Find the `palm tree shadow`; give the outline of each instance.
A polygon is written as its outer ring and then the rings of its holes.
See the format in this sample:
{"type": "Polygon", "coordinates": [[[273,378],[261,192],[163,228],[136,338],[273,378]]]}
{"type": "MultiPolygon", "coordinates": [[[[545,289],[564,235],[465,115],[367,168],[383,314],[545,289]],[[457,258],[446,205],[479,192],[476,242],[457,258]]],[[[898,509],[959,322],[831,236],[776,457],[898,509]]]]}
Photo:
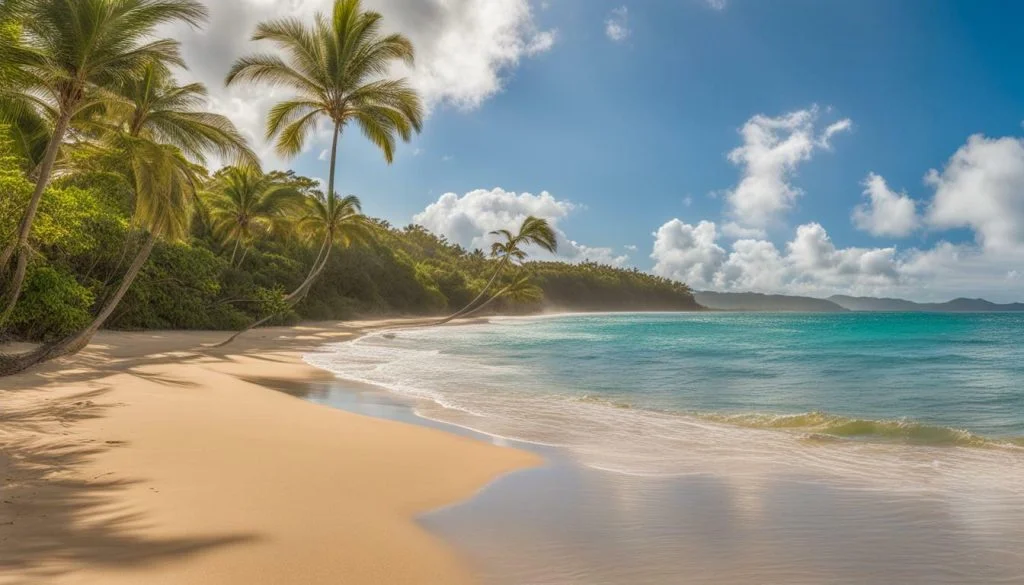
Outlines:
{"type": "MultiPolygon", "coordinates": [[[[37,583],[83,568],[131,568],[256,540],[256,534],[230,534],[167,538],[147,536],[146,530],[149,526],[143,513],[117,501],[123,491],[140,483],[139,479],[119,478],[109,473],[94,477],[83,476],[83,468],[97,455],[119,446],[118,442],[80,442],[61,435],[19,432],[16,439],[0,445],[0,581],[17,585],[37,583]]],[[[67,424],[99,416],[108,407],[92,400],[108,390],[100,389],[20,410],[5,410],[0,416],[0,429],[35,430],[55,421],[67,424]]]]}

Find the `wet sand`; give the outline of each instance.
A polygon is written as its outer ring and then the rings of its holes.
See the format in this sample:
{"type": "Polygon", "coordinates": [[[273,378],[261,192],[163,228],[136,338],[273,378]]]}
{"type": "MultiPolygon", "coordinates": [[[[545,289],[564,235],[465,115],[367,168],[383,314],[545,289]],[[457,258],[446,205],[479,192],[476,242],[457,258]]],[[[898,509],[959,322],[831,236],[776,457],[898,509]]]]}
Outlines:
{"type": "MultiPolygon", "coordinates": [[[[705,471],[672,476],[630,475],[583,466],[562,449],[496,439],[499,443],[533,451],[544,457],[548,464],[504,476],[473,498],[423,515],[422,524],[454,545],[482,582],[492,585],[673,585],[681,583],[700,585],[801,585],[842,584],[983,585],[1024,583],[1024,508],[998,505],[979,494],[966,493],[957,501],[918,489],[896,489],[891,485],[859,485],[782,467],[770,473],[725,468],[708,462],[705,471]]],[[[410,422],[472,437],[482,435],[467,429],[418,417],[413,410],[424,405],[367,385],[341,380],[315,382],[300,392],[306,399],[354,412],[410,422]]]]}

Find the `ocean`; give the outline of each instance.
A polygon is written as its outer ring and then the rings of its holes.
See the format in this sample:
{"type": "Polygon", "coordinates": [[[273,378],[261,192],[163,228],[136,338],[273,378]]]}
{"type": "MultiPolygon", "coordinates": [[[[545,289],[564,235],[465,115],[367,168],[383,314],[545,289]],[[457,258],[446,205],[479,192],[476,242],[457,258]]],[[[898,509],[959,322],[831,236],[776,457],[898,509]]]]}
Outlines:
{"type": "Polygon", "coordinates": [[[1024,314],[804,313],[636,313],[500,318],[485,324],[381,332],[307,356],[307,361],[347,379],[380,386],[409,399],[421,417],[553,450],[566,462],[556,471],[516,474],[480,498],[435,520],[435,529],[461,543],[492,583],[672,583],[683,572],[691,583],[883,583],[1024,583],[1024,314]],[[608,506],[622,505],[623,490],[634,514],[623,524],[608,517],[608,506]],[[700,550],[728,535],[730,553],[719,559],[700,550]],[[539,564],[517,551],[541,545],[544,552],[563,551],[539,564]],[[692,507],[723,512],[693,525],[692,507]],[[566,523],[581,531],[574,536],[556,536],[566,523]],[[535,497],[515,505],[524,490],[535,497]],[[644,553],[622,554],[623,544],[644,553]],[[605,543],[581,558],[598,540],[605,543]],[[580,502],[579,493],[598,494],[580,502]]]}

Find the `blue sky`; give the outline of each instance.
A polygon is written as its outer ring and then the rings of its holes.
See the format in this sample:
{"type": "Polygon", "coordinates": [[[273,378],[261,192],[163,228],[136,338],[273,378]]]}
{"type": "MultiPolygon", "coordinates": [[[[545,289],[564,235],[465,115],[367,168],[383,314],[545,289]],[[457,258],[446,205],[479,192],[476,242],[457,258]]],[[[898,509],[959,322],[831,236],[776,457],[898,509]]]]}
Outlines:
{"type": "MultiPolygon", "coordinates": [[[[1000,300],[1024,300],[1024,150],[1019,139],[1024,111],[1024,41],[1018,35],[1024,4],[1006,1],[836,0],[671,0],[597,1],[462,0],[430,14],[438,19],[431,28],[406,13],[402,1],[369,2],[423,47],[420,69],[411,75],[424,89],[432,111],[422,135],[402,149],[391,167],[353,128],[342,138],[338,190],[361,195],[367,212],[403,226],[414,219],[467,246],[480,244],[495,222],[511,222],[534,210],[548,210],[567,243],[563,257],[578,261],[585,256],[649,270],[705,288],[813,294],[894,294],[923,299],[983,295],[1000,300]],[[869,201],[864,193],[868,173],[876,173],[879,199],[858,226],[852,218],[854,208],[869,201]],[[792,162],[771,163],[782,151],[763,152],[781,144],[795,148],[792,162]],[[955,173],[945,166],[959,152],[955,173]],[[551,200],[521,198],[548,192],[551,200]],[[934,181],[924,181],[931,168],[939,172],[934,181]],[[746,144],[748,155],[728,155],[746,144]],[[986,141],[968,143],[976,133],[986,141]]],[[[288,165],[309,176],[326,177],[322,140],[288,165]]],[[[229,0],[244,4],[259,17],[260,0],[229,0]]],[[[321,0],[307,0],[295,12],[313,11],[321,0]]],[[[233,48],[245,52],[258,48],[241,38],[233,48]]],[[[241,126],[260,117],[243,111],[241,126]]]]}

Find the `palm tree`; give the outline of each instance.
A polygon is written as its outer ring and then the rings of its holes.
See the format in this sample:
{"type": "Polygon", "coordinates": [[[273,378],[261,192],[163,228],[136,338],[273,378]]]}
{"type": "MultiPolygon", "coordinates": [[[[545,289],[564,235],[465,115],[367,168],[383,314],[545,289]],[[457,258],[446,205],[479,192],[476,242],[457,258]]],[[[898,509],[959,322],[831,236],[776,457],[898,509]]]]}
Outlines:
{"type": "MultiPolygon", "coordinates": [[[[332,143],[326,196],[311,203],[312,212],[305,224],[318,223],[325,232],[319,253],[306,281],[284,299],[289,306],[298,303],[321,273],[337,237],[342,234],[326,227],[345,217],[352,218],[352,225],[366,223],[355,197],[339,198],[334,191],[338,143],[343,129],[352,121],[358,126],[366,138],[378,146],[389,164],[393,161],[397,137],[407,142],[422,128],[423,106],[420,97],[405,79],[390,79],[386,77],[392,64],[398,60],[412,66],[415,50],[407,38],[399,34],[380,35],[382,15],[371,11],[364,11],[360,0],[335,0],[331,15],[317,14],[310,28],[294,17],[260,23],[251,39],[271,41],[283,51],[287,60],[275,55],[261,54],[241,58],[233,66],[226,79],[227,85],[249,82],[292,89],[296,97],[275,105],[268,114],[266,133],[267,139],[275,139],[276,152],[285,157],[297,156],[320,120],[326,120],[332,127],[332,143]]],[[[266,322],[272,315],[260,320],[245,330],[266,322]]]]}
{"type": "Polygon", "coordinates": [[[84,329],[52,344],[44,345],[33,351],[15,356],[0,356],[0,375],[14,374],[40,363],[77,352],[84,348],[112,314],[144,266],[157,242],[161,239],[174,241],[188,238],[191,208],[199,181],[195,166],[186,159],[176,147],[122,134],[117,141],[128,158],[136,198],[134,222],[147,231],[147,236],[118,286],[89,325],[84,329]]]}
{"type": "Polygon", "coordinates": [[[302,194],[291,186],[275,181],[271,175],[265,174],[251,166],[237,166],[224,169],[216,176],[205,200],[212,233],[226,242],[233,242],[230,264],[234,266],[240,247],[243,252],[236,265],[241,265],[253,241],[261,235],[269,233],[283,233],[285,228],[291,224],[291,212],[298,209],[304,201],[302,194]]]}
{"type": "Polygon", "coordinates": [[[504,239],[492,244],[491,257],[499,259],[498,265],[489,281],[476,297],[462,309],[442,320],[437,324],[443,324],[463,316],[472,311],[474,307],[486,294],[494,284],[504,269],[511,263],[524,260],[527,256],[524,246],[534,245],[553,253],[557,251],[557,237],[547,220],[529,215],[522,223],[516,235],[506,229],[502,229],[491,232],[492,236],[497,236],[504,239]]]}
{"type": "MultiPolygon", "coordinates": [[[[303,299],[326,267],[332,251],[336,246],[347,247],[354,244],[367,242],[372,239],[378,228],[373,220],[362,214],[360,200],[352,194],[341,199],[335,195],[315,195],[307,198],[306,210],[297,222],[300,233],[312,241],[319,242],[319,251],[311,269],[306,278],[295,290],[283,298],[283,307],[293,307],[303,299]]],[[[230,343],[240,335],[269,321],[282,312],[279,308],[213,347],[221,347],[230,343]]]]}
{"type": "Polygon", "coordinates": [[[98,148],[122,154],[127,159],[126,172],[133,185],[135,197],[135,224],[147,232],[147,236],[117,288],[105,303],[89,326],[77,333],[25,355],[0,360],[0,374],[15,373],[38,363],[80,351],[110,317],[133,283],[159,240],[179,241],[188,238],[193,204],[199,182],[197,162],[204,161],[206,151],[250,161],[256,158],[231,122],[225,118],[198,110],[206,88],[197,84],[180,86],[161,68],[147,68],[139,79],[121,84],[117,97],[111,97],[105,109],[111,120],[95,123],[93,129],[103,134],[98,148]]]}
{"type": "Polygon", "coordinates": [[[18,300],[26,273],[29,254],[29,238],[40,200],[50,179],[55,161],[74,118],[84,110],[103,100],[107,89],[137,77],[150,65],[183,65],[176,40],[151,38],[158,25],[179,21],[198,27],[207,16],[206,8],[195,0],[8,0],[2,16],[15,19],[20,27],[21,49],[4,52],[4,57],[15,61],[7,64],[17,70],[16,83],[0,88],[5,117],[17,118],[28,108],[47,113],[53,121],[51,134],[37,170],[36,184],[19,226],[17,239],[0,251],[0,275],[6,276],[13,258],[15,265],[7,289],[6,305],[0,313],[0,325],[4,322],[18,300]]]}
{"type": "Polygon", "coordinates": [[[533,301],[540,300],[543,296],[543,291],[537,286],[529,282],[529,276],[522,276],[515,279],[511,283],[500,289],[485,301],[475,308],[463,314],[462,317],[469,317],[480,312],[496,300],[500,298],[507,298],[519,301],[533,301]]]}

